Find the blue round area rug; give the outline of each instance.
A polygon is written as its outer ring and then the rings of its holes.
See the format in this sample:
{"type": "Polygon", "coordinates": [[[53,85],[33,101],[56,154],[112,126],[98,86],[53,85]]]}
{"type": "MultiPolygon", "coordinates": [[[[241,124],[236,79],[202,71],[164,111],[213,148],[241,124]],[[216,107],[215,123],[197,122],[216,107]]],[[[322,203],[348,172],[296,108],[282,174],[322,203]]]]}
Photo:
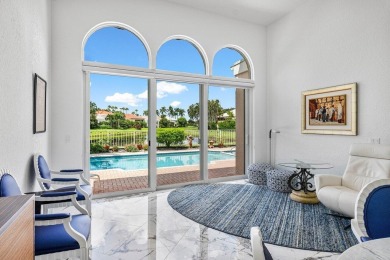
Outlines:
{"type": "Polygon", "coordinates": [[[190,185],[172,191],[167,198],[171,207],[186,217],[205,226],[233,235],[245,238],[250,238],[250,229],[254,226],[260,226],[264,242],[281,246],[310,250],[329,252],[341,252],[358,243],[350,228],[343,230],[351,222],[347,219],[327,215],[326,213],[335,213],[320,204],[303,204],[295,202],[289,199],[289,194],[271,191],[267,187],[254,185],[228,184],[203,184],[199,185],[190,185]]]}

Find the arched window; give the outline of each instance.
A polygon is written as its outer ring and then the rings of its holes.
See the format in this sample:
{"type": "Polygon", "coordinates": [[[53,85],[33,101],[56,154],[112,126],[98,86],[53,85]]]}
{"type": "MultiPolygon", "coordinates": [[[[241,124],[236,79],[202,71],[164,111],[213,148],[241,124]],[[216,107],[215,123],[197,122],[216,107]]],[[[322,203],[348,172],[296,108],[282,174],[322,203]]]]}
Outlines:
{"type": "Polygon", "coordinates": [[[238,51],[232,48],[223,48],[217,52],[214,58],[213,64],[213,68],[212,72],[213,76],[220,76],[234,78],[240,78],[249,79],[251,78],[250,71],[250,67],[247,61],[243,55],[238,51]]]}
{"type": "Polygon", "coordinates": [[[147,68],[148,66],[148,55],[145,47],[141,40],[133,33],[126,29],[119,27],[105,27],[94,32],[88,39],[84,48],[84,60],[89,61],[106,63],[118,65],[123,65],[147,68]]]}
{"type": "Polygon", "coordinates": [[[156,63],[157,61],[157,69],[174,71],[192,73],[201,74],[205,74],[205,63],[203,58],[199,51],[193,44],[186,40],[178,39],[174,39],[166,42],[161,46],[157,54],[156,63]]]}
{"type": "Polygon", "coordinates": [[[85,86],[85,110],[89,115],[89,127],[85,127],[85,149],[91,153],[127,151],[129,163],[123,161],[126,157],[114,160],[111,156],[93,156],[85,161],[90,164],[90,171],[112,171],[112,182],[124,183],[121,179],[126,178],[127,185],[118,185],[115,190],[107,189],[103,181],[95,184],[100,193],[138,189],[154,190],[157,186],[176,185],[182,182],[200,181],[245,174],[245,169],[250,157],[250,147],[244,141],[249,139],[248,100],[251,96],[249,90],[254,87],[254,80],[239,80],[254,78],[251,60],[246,51],[235,45],[226,45],[214,56],[212,76],[209,59],[203,47],[198,42],[184,35],[173,35],[167,38],[158,50],[150,48],[145,38],[135,29],[125,24],[113,22],[106,22],[97,25],[86,34],[81,45],[85,86]],[[120,171],[116,172],[118,168],[127,171],[137,170],[137,176],[130,176],[120,171]],[[134,185],[136,178],[143,181],[134,185]],[[217,145],[221,151],[212,151],[217,145]],[[180,153],[175,150],[185,149],[180,153]]]}
{"type": "MultiPolygon", "coordinates": [[[[216,138],[216,142],[223,144],[220,146],[235,145],[233,156],[235,160],[230,166],[237,174],[245,172],[245,135],[247,134],[246,123],[246,113],[245,109],[246,105],[246,89],[239,86],[234,87],[230,86],[209,86],[208,100],[209,104],[209,112],[217,111],[213,120],[209,120],[209,129],[217,129],[218,133],[224,133],[225,136],[216,138]],[[225,135],[229,134],[235,136],[234,143],[225,135]]],[[[242,54],[234,48],[226,47],[218,51],[214,58],[212,72],[212,76],[219,76],[231,78],[235,78],[250,79],[250,67],[242,54]]],[[[214,178],[211,174],[209,178],[214,178]]]]}

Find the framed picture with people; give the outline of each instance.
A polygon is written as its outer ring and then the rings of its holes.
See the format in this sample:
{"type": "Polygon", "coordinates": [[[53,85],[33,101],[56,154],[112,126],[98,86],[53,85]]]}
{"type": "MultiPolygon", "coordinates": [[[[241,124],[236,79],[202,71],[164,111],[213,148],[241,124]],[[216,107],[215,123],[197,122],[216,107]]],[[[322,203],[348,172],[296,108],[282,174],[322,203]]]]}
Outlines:
{"type": "Polygon", "coordinates": [[[357,82],[348,84],[312,90],[302,92],[302,133],[307,134],[325,134],[348,135],[357,135],[357,82]]]}

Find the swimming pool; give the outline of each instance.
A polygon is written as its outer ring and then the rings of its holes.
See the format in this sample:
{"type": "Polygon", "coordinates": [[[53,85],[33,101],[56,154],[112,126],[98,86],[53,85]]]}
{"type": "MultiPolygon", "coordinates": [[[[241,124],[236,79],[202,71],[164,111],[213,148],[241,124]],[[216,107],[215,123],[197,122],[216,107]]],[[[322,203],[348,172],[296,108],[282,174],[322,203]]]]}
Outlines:
{"type": "MultiPolygon", "coordinates": [[[[136,155],[128,155],[108,156],[90,157],[90,170],[118,169],[119,168],[125,170],[135,170],[148,169],[148,154],[138,154],[136,155]]],[[[172,153],[161,153],[157,154],[157,168],[166,167],[180,166],[193,165],[200,165],[200,152],[181,152],[177,153],[172,153]]],[[[218,151],[208,151],[208,162],[231,159],[235,159],[235,155],[231,153],[226,153],[218,151]]]]}

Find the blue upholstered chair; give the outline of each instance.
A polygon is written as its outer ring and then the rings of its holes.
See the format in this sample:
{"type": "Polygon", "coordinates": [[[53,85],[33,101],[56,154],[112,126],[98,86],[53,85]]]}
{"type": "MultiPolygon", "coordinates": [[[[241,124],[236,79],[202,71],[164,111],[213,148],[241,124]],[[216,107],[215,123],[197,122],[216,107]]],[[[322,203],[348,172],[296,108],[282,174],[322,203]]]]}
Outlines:
{"type": "MultiPolygon", "coordinates": [[[[70,257],[78,257],[83,260],[89,259],[89,253],[91,221],[87,211],[79,205],[76,199],[77,195],[75,191],[67,191],[63,192],[45,192],[40,196],[35,197],[35,200],[40,201],[71,200],[74,205],[83,214],[77,215],[73,215],[61,213],[41,215],[42,214],[35,215],[35,259],[67,259],[70,257]]],[[[5,197],[23,195],[17,183],[8,170],[0,170],[0,197],[5,197]]]]}
{"type": "MultiPolygon", "coordinates": [[[[67,191],[76,190],[77,194],[77,201],[81,204],[85,204],[90,216],[91,212],[91,204],[92,188],[89,182],[85,177],[83,169],[69,169],[58,171],[54,171],[50,169],[44,157],[40,154],[34,154],[34,167],[37,180],[39,184],[43,191],[48,191],[53,189],[52,185],[64,186],[63,187],[55,189],[57,191],[67,191]],[[77,178],[69,178],[70,175],[74,176],[77,175],[77,178]]],[[[49,208],[59,207],[71,205],[71,202],[62,202],[57,204],[53,203],[47,204],[43,204],[43,213],[48,213],[49,208]]]]}
{"type": "Polygon", "coordinates": [[[270,253],[267,248],[264,244],[262,237],[261,232],[259,227],[252,227],[251,230],[250,234],[252,250],[253,260],[271,260],[273,259],[270,253]]]}
{"type": "Polygon", "coordinates": [[[390,179],[380,179],[372,182],[366,185],[359,193],[355,206],[355,217],[351,221],[351,227],[354,234],[359,241],[360,242],[364,242],[369,240],[390,237],[390,179]]]}

